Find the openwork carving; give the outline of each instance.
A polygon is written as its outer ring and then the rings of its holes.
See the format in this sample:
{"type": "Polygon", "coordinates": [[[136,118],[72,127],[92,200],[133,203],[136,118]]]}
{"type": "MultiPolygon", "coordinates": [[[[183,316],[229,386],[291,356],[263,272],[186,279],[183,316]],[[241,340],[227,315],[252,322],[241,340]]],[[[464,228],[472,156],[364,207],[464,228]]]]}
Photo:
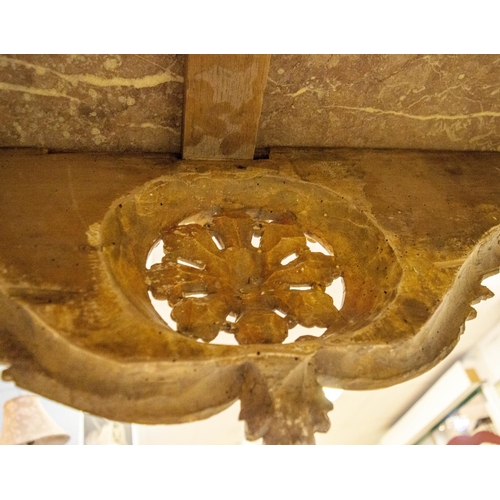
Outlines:
{"type": "Polygon", "coordinates": [[[326,339],[343,338],[369,324],[393,303],[402,274],[401,266],[389,241],[370,219],[352,203],[318,185],[272,175],[247,177],[244,183],[236,177],[212,177],[208,183],[206,176],[188,174],[178,178],[163,179],[146,186],[111,209],[104,219],[101,231],[106,236],[103,256],[107,270],[131,304],[147,314],[159,318],[150,301],[148,290],[154,300],[167,301],[173,309],[171,319],[177,321],[176,333],[209,343],[221,331],[232,333],[240,345],[288,343],[287,333],[295,324],[324,330],[320,338],[309,332],[300,338],[301,342],[321,342],[326,339]],[[345,291],[343,304],[336,307],[326,289],[339,276],[343,280],[345,291]],[[165,256],[162,261],[146,270],[145,263],[152,248],[159,240],[163,242],[165,256]],[[308,240],[316,240],[325,249],[324,253],[311,251],[308,240]]]}
{"type": "Polygon", "coordinates": [[[288,329],[299,323],[306,327],[328,327],[339,312],[324,289],[341,274],[333,256],[310,250],[304,233],[292,213],[259,213],[255,218],[242,209],[215,215],[202,225],[198,223],[174,225],[161,231],[165,255],[160,264],[153,265],[147,275],[147,282],[154,297],[159,300],[168,300],[173,309],[171,318],[176,321],[178,333],[208,341],[213,340],[221,330],[233,333],[240,344],[281,343],[287,338],[288,329]]]}
{"type": "Polygon", "coordinates": [[[425,372],[451,352],[473,311],[471,304],[492,295],[480,282],[500,268],[500,160],[498,155],[372,151],[282,151],[275,159],[242,163],[180,162],[174,159],[75,155],[1,154],[0,242],[0,362],[10,365],[1,376],[35,393],[109,419],[150,424],[186,422],[209,417],[239,400],[248,439],[263,438],[266,443],[314,443],[314,432],[326,432],[331,404],[324,396],[322,386],[361,390],[391,386],[425,372]],[[158,314],[151,298],[170,303],[177,328],[170,327],[158,314]],[[295,323],[322,328],[320,336],[306,335],[294,343],[291,328],[295,323]],[[328,295],[329,284],[343,278],[346,293],[342,307],[328,295]],[[162,239],[165,256],[147,269],[148,252],[162,239]],[[221,329],[240,345],[223,345],[212,340],[221,329]],[[316,239],[326,249],[324,254],[310,250],[308,236],[316,239]]]}

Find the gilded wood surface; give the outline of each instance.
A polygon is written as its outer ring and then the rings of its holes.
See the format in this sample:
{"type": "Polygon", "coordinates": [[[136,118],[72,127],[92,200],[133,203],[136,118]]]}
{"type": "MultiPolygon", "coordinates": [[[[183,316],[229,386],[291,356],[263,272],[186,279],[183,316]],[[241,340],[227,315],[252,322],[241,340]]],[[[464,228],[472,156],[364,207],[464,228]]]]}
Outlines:
{"type": "MultiPolygon", "coordinates": [[[[67,155],[2,153],[0,157],[0,213],[0,360],[11,365],[2,376],[25,388],[74,407],[115,420],[148,423],[176,423],[209,417],[240,398],[249,439],[263,437],[267,443],[314,443],[314,432],[327,430],[330,404],[322,394],[321,385],[357,390],[384,387],[412,378],[434,366],[455,347],[466,319],[474,315],[471,304],[490,295],[480,281],[500,268],[500,159],[495,153],[431,153],[396,151],[308,150],[272,150],[269,161],[193,162],[158,156],[67,155]],[[215,271],[199,282],[208,288],[219,280],[221,293],[233,308],[245,303],[243,290],[253,293],[282,256],[272,252],[280,244],[309,260],[301,235],[308,232],[323,242],[333,255],[320,266],[307,263],[308,283],[320,289],[338,272],[345,280],[346,296],[341,310],[317,308],[317,303],[286,302],[292,291],[263,295],[284,302],[279,305],[299,321],[326,325],[324,334],[283,345],[283,327],[243,328],[242,345],[217,345],[207,342],[214,333],[193,327],[197,317],[183,314],[176,332],[154,310],[148,292],[181,304],[191,282],[178,274],[178,260],[167,273],[167,265],[184,245],[204,255],[189,254],[215,271]],[[278,213],[279,223],[263,223],[261,259],[248,244],[248,229],[259,219],[258,210],[278,213]],[[211,261],[223,251],[214,246],[204,254],[212,225],[228,227],[224,251],[240,252],[242,257],[211,261]],[[146,270],[147,254],[161,236],[167,253],[163,262],[146,270]],[[276,233],[276,246],[266,244],[264,237],[269,228],[276,233]],[[236,280],[246,276],[248,289],[236,280]],[[180,224],[194,215],[194,224],[180,224]],[[248,261],[238,272],[233,266],[248,261]]],[[[247,303],[257,305],[257,317],[262,318],[277,304],[259,298],[247,303]]],[[[274,276],[279,287],[294,281],[280,266],[281,277],[274,276]]],[[[219,323],[225,310],[214,316],[219,323]]]]}

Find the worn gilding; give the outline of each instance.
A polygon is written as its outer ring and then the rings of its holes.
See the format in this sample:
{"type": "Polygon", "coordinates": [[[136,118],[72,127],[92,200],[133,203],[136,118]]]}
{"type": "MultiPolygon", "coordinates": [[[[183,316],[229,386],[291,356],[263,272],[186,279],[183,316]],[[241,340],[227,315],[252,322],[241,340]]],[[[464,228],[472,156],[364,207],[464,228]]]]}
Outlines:
{"type": "Polygon", "coordinates": [[[330,405],[320,386],[354,389],[385,387],[411,378],[434,366],[454,348],[475,302],[490,295],[480,281],[500,268],[500,162],[497,154],[327,150],[273,150],[269,160],[237,162],[181,162],[169,157],[126,157],[103,155],[32,155],[4,152],[0,158],[2,184],[0,234],[0,360],[12,365],[2,375],[20,386],[71,406],[116,420],[149,423],[175,423],[207,418],[240,398],[249,440],[263,437],[266,443],[314,443],[314,433],[327,431],[330,405]],[[286,344],[287,328],[295,322],[326,329],[320,337],[310,335],[286,344]],[[346,292],[343,307],[336,308],[324,290],[337,275],[343,278],[346,292]],[[178,331],[168,326],[151,305],[150,294],[171,304],[178,331]],[[220,328],[234,334],[240,345],[216,345],[209,343],[220,328]],[[165,257],[147,270],[146,263],[151,246],[162,239],[165,257]],[[329,251],[327,255],[309,251],[306,236],[317,238],[329,251]],[[240,319],[225,325],[228,310],[240,319]],[[295,261],[281,264],[289,253],[297,253],[295,261]],[[251,235],[258,234],[261,244],[252,246],[251,235]],[[214,232],[220,237],[221,249],[213,241],[214,232]],[[195,267],[180,264],[178,259],[194,263],[195,267]]]}

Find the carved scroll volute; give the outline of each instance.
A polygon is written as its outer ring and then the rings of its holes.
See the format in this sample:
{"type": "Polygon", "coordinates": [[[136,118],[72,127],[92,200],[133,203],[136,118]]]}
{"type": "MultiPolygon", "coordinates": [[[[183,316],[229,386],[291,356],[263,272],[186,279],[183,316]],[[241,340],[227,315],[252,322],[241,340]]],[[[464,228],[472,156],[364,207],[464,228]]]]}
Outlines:
{"type": "MultiPolygon", "coordinates": [[[[2,378],[57,401],[114,420],[151,424],[187,422],[210,417],[241,398],[241,416],[246,422],[248,440],[262,438],[267,443],[313,443],[315,432],[325,432],[329,426],[327,414],[332,408],[320,385],[359,390],[390,386],[429,370],[452,350],[471,315],[471,304],[490,295],[480,281],[500,269],[500,169],[490,169],[491,157],[484,159],[481,177],[464,163],[462,178],[441,169],[450,160],[439,155],[404,159],[411,153],[343,152],[338,160],[297,159],[292,166],[286,159],[221,165],[165,162],[155,159],[47,155],[40,157],[3,156],[0,177],[4,194],[0,199],[0,235],[7,244],[0,244],[0,361],[9,365],[2,378]],[[339,277],[345,284],[344,304],[334,303],[326,290],[339,277]],[[164,256],[146,269],[149,252],[161,239],[164,256]],[[161,301],[173,310],[166,319],[155,310],[154,301],[161,301]],[[399,183],[422,184],[418,196],[411,196],[399,183]],[[295,340],[290,332],[297,323],[311,329],[295,340]],[[440,190],[422,204],[419,195],[437,184],[440,190]],[[216,339],[222,333],[230,335],[233,345],[218,345],[216,339]],[[311,251],[309,238],[323,245],[325,253],[311,251]],[[19,179],[29,179],[31,203],[26,203],[26,188],[19,179]],[[72,201],[68,206],[68,177],[72,201]]],[[[465,162],[457,155],[452,165],[465,162]]]]}

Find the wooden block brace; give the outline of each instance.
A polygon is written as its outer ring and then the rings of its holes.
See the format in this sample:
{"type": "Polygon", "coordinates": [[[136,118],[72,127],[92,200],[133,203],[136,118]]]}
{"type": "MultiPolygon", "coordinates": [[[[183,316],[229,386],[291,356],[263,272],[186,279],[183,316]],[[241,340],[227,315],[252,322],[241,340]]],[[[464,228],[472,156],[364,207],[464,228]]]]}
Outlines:
{"type": "Polygon", "coordinates": [[[254,155],[257,132],[268,71],[270,55],[188,55],[187,59],[185,85],[184,116],[182,146],[184,159],[252,159],[254,155]]]}

